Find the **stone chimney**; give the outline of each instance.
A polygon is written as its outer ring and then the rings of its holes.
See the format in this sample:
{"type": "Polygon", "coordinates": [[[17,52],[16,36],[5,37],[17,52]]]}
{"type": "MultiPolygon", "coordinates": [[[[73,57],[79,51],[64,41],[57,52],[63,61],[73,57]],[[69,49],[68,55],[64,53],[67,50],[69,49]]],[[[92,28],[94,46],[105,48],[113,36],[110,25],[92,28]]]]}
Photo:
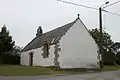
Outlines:
{"type": "Polygon", "coordinates": [[[42,27],[40,25],[37,30],[36,36],[41,36],[43,33],[42,27]]]}

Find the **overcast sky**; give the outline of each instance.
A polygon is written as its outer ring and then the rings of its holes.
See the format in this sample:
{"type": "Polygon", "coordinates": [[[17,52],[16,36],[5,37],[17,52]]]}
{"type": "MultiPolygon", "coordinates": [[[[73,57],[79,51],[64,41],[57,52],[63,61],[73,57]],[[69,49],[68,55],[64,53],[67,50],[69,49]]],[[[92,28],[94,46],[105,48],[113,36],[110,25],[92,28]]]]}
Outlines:
{"type": "MultiPolygon", "coordinates": [[[[36,28],[37,30],[38,26],[42,26],[44,32],[46,32],[70,22],[75,20],[77,17],[78,12],[80,15],[81,20],[82,20],[88,29],[94,28],[98,28],[99,25],[98,20],[98,11],[90,9],[83,8],[81,7],[63,3],[59,2],[56,0],[0,0],[0,27],[2,27],[5,23],[10,32],[10,33],[13,37],[13,40],[15,40],[17,45],[20,46],[24,46],[34,38],[36,33],[36,28]]],[[[104,16],[103,20],[104,24],[102,25],[106,28],[105,30],[109,32],[112,37],[113,40],[116,41],[120,41],[120,16],[116,16],[108,13],[104,13],[103,18],[104,16]]],[[[67,1],[71,1],[79,4],[91,6],[97,8],[102,4],[105,3],[106,0],[65,0],[67,1]]],[[[120,3],[105,9],[120,14],[120,3]]],[[[109,0],[111,4],[112,3],[118,1],[116,0],[109,0]]],[[[75,36],[82,36],[82,34],[78,35],[75,36]]]]}

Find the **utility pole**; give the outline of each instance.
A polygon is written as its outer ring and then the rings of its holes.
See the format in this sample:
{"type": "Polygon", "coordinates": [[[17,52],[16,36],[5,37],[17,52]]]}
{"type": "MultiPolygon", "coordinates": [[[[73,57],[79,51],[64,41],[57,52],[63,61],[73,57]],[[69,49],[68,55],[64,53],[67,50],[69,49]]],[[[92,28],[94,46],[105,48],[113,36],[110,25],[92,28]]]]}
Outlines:
{"type": "Polygon", "coordinates": [[[100,5],[99,12],[99,24],[100,36],[100,49],[99,50],[100,54],[99,52],[100,58],[100,65],[101,71],[104,67],[104,58],[103,45],[103,34],[102,21],[102,12],[103,6],[109,3],[109,1],[106,2],[106,3],[101,6],[100,5]]]}
{"type": "Polygon", "coordinates": [[[99,11],[99,24],[100,28],[99,26],[100,32],[100,54],[99,52],[100,56],[100,67],[102,70],[104,65],[103,62],[103,34],[102,30],[103,32],[102,27],[102,8],[100,6],[99,11]]]}

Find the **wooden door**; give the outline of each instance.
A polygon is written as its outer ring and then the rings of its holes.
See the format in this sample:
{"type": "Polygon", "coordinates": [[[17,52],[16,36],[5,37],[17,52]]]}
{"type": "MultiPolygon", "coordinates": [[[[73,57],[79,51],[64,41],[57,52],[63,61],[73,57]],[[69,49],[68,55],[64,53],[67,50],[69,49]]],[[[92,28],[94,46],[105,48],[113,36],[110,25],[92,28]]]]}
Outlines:
{"type": "Polygon", "coordinates": [[[29,66],[33,66],[33,52],[30,52],[29,55],[29,66]]]}

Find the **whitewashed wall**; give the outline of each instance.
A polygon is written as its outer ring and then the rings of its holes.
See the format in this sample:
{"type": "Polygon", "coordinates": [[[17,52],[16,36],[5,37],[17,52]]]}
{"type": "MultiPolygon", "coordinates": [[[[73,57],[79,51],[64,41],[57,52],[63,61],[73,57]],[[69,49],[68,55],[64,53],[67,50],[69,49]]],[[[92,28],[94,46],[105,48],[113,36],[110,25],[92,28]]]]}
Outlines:
{"type": "Polygon", "coordinates": [[[28,65],[29,67],[29,52],[34,52],[33,59],[33,66],[53,66],[54,64],[54,46],[53,44],[50,48],[49,52],[50,50],[50,53],[49,58],[43,58],[42,53],[42,48],[39,48],[28,51],[24,52],[21,53],[21,65],[28,65]]]}
{"type": "Polygon", "coordinates": [[[93,66],[99,66],[97,65],[98,59],[97,60],[98,55],[97,50],[98,52],[98,47],[94,40],[90,35],[84,26],[81,22],[82,21],[78,20],[76,22],[62,38],[61,37],[60,43],[61,51],[59,53],[60,56],[59,57],[60,67],[63,68],[96,68],[93,66]]]}
{"type": "Polygon", "coordinates": [[[20,60],[21,58],[20,63],[22,65],[27,65],[25,66],[29,65],[29,52],[31,51],[26,51],[28,52],[22,52],[20,58],[21,56],[20,60]]]}

